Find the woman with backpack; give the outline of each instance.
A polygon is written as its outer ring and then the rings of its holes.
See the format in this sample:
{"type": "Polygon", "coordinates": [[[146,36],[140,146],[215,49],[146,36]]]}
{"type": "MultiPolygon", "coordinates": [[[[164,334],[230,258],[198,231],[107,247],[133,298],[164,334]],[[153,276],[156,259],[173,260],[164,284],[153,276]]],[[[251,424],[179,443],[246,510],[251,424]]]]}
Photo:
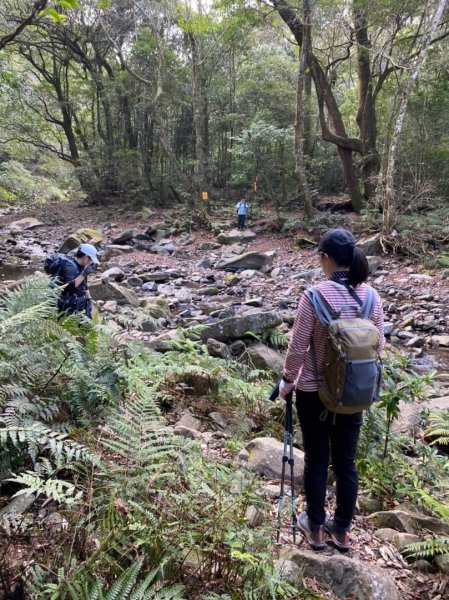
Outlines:
{"type": "Polygon", "coordinates": [[[376,399],[380,382],[379,354],[385,345],[382,301],[376,291],[365,283],[369,274],[368,262],[362,251],[356,247],[356,241],[352,233],[344,229],[331,229],[321,239],[317,249],[323,273],[328,279],[305,293],[300,300],[285,361],[279,392],[282,398],[296,390],[296,403],[303,439],[305,457],[304,482],[306,510],[298,516],[297,526],[314,550],[325,548],[325,533],[340,550],[350,550],[350,532],[358,491],[358,476],[355,461],[363,410],[376,399]],[[328,518],[325,511],[326,489],[330,457],[336,482],[336,507],[333,519],[328,518]]]}

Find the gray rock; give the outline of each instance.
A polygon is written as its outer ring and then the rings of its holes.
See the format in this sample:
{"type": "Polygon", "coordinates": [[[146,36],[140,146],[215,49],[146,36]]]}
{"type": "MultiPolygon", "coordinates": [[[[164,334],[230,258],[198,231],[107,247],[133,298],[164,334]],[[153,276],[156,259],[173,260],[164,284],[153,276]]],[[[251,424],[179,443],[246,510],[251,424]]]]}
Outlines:
{"type": "Polygon", "coordinates": [[[182,425],[176,425],[173,430],[173,431],[175,435],[179,435],[188,439],[199,440],[203,439],[202,438],[202,434],[200,432],[182,425]]]}
{"type": "Polygon", "coordinates": [[[429,282],[433,280],[433,277],[427,274],[411,274],[410,277],[415,280],[420,281],[429,281],[429,282]]]}
{"type": "Polygon", "coordinates": [[[229,245],[235,243],[242,243],[249,242],[255,239],[256,235],[255,233],[249,230],[245,230],[241,231],[236,229],[234,229],[228,232],[221,232],[217,237],[217,243],[224,245],[229,245]]]}
{"type": "Polygon", "coordinates": [[[204,251],[208,251],[220,249],[222,245],[218,243],[212,242],[204,242],[200,244],[199,249],[200,250],[204,251]]]}
{"type": "Polygon", "coordinates": [[[106,240],[105,236],[100,232],[92,229],[86,228],[82,228],[77,231],[66,238],[60,247],[59,246],[58,252],[63,253],[68,253],[73,250],[77,248],[84,243],[88,243],[92,244],[96,246],[102,245],[106,240]]]}
{"type": "Polygon", "coordinates": [[[9,225],[9,229],[10,233],[19,233],[26,230],[32,230],[36,228],[44,226],[44,224],[38,220],[32,217],[27,217],[13,222],[9,225]]]}
{"type": "Polygon", "coordinates": [[[25,493],[15,497],[4,507],[0,511],[0,520],[11,522],[16,520],[24,514],[30,507],[33,503],[36,498],[34,494],[29,493],[25,493]]]}
{"type": "Polygon", "coordinates": [[[222,270],[236,271],[250,269],[259,270],[272,264],[275,255],[274,251],[270,252],[250,252],[231,258],[222,258],[217,262],[216,267],[217,269],[222,270]]]}
{"type": "Polygon", "coordinates": [[[302,279],[311,282],[317,279],[322,276],[322,272],[321,268],[315,268],[307,271],[303,271],[297,274],[292,276],[291,279],[295,280],[302,279]]]}
{"type": "Polygon", "coordinates": [[[122,281],[125,277],[125,273],[121,268],[117,267],[113,267],[108,269],[101,274],[101,279],[104,280],[116,281],[118,282],[122,281]]]}
{"type": "Polygon", "coordinates": [[[384,325],[384,332],[385,336],[390,336],[394,329],[394,324],[390,322],[385,322],[384,325]]]}
{"type": "Polygon", "coordinates": [[[337,555],[330,556],[316,553],[310,550],[294,548],[283,548],[281,552],[281,560],[292,562],[300,568],[300,575],[294,583],[300,585],[304,577],[312,578],[316,580],[319,586],[331,591],[339,598],[343,599],[350,598],[357,600],[400,600],[400,595],[393,580],[384,570],[371,564],[367,564],[345,556],[337,555]]]}
{"type": "Polygon", "coordinates": [[[375,525],[380,528],[391,528],[397,531],[414,534],[419,532],[420,528],[426,529],[434,533],[438,533],[449,534],[449,525],[445,523],[437,518],[428,516],[413,512],[402,510],[391,510],[389,511],[381,511],[370,515],[370,518],[375,525]]]}
{"type": "Polygon", "coordinates": [[[166,271],[158,271],[154,272],[148,273],[143,273],[139,275],[144,282],[156,282],[161,283],[165,282],[169,280],[171,275],[170,272],[166,271]]]}
{"type": "Polygon", "coordinates": [[[229,348],[232,356],[236,357],[241,355],[242,353],[246,351],[246,347],[245,343],[241,340],[238,340],[230,344],[229,348]]]}
{"type": "Polygon", "coordinates": [[[112,300],[104,302],[103,306],[101,307],[103,312],[108,312],[112,314],[118,313],[117,312],[117,302],[112,300]]]}
{"type": "Polygon", "coordinates": [[[177,241],[179,245],[184,247],[188,245],[190,245],[194,242],[195,238],[193,235],[189,234],[183,234],[177,241]]]}
{"type": "Polygon", "coordinates": [[[163,353],[171,351],[173,348],[173,341],[177,339],[177,335],[176,330],[171,330],[160,335],[156,337],[145,343],[146,346],[155,351],[163,353]]]}
{"type": "Polygon", "coordinates": [[[105,247],[105,249],[102,255],[102,260],[105,261],[115,256],[121,256],[134,250],[133,246],[125,245],[110,244],[105,247]]]}
{"type": "Polygon", "coordinates": [[[395,546],[398,550],[402,554],[406,555],[405,549],[407,545],[419,542],[421,538],[417,535],[403,532],[396,532],[396,533],[392,541],[395,546]]]}
{"type": "Polygon", "coordinates": [[[161,239],[158,244],[151,247],[151,251],[161,255],[170,255],[176,250],[176,246],[175,245],[171,240],[165,239],[161,239]]]}
{"type": "Polygon", "coordinates": [[[377,537],[383,541],[386,541],[392,543],[395,537],[398,533],[395,529],[389,528],[379,528],[381,529],[377,529],[374,533],[377,537]]]}
{"type": "Polygon", "coordinates": [[[243,245],[239,244],[233,244],[223,250],[222,257],[225,258],[233,258],[235,254],[236,255],[240,255],[244,253],[246,249],[247,248],[243,245]]]}
{"type": "Polygon", "coordinates": [[[256,309],[242,316],[238,316],[227,318],[205,326],[201,334],[204,341],[211,338],[224,342],[232,340],[241,339],[246,333],[250,331],[257,334],[265,331],[278,325],[282,322],[281,316],[275,312],[265,312],[256,309]]]}
{"type": "Polygon", "coordinates": [[[112,240],[112,243],[120,245],[120,244],[124,244],[129,241],[134,237],[134,231],[131,229],[127,229],[119,234],[119,235],[112,240]]]}
{"type": "Polygon", "coordinates": [[[134,306],[139,306],[139,299],[135,292],[124,287],[116,283],[108,281],[103,281],[101,282],[95,282],[89,285],[89,289],[93,300],[96,301],[100,300],[107,301],[111,300],[115,301],[119,304],[130,304],[134,306]]]}
{"type": "Polygon", "coordinates": [[[227,345],[212,338],[208,338],[206,343],[208,351],[211,356],[219,358],[228,359],[231,357],[231,352],[227,345]]]}
{"type": "Polygon", "coordinates": [[[449,335],[436,335],[431,337],[431,342],[439,346],[445,347],[449,347],[449,335]]]}
{"type": "MultiPolygon", "coordinates": [[[[246,445],[245,449],[238,454],[237,459],[248,469],[268,478],[275,478],[280,479],[282,472],[282,459],[284,447],[283,443],[273,438],[267,437],[254,439],[246,445]]],[[[301,450],[294,448],[294,459],[295,463],[294,468],[294,477],[297,482],[301,481],[303,476],[304,462],[304,454],[301,450]]]]}
{"type": "Polygon", "coordinates": [[[219,429],[223,430],[223,431],[227,429],[228,425],[228,423],[224,417],[220,412],[214,411],[216,412],[212,412],[208,415],[211,420],[219,429]]]}
{"type": "Polygon", "coordinates": [[[200,431],[201,427],[201,422],[197,419],[189,412],[185,412],[181,417],[177,423],[176,422],[175,426],[183,426],[193,430],[200,431]]]}
{"type": "Polygon", "coordinates": [[[257,527],[261,525],[264,521],[264,516],[262,511],[258,507],[250,505],[247,509],[245,515],[245,520],[250,527],[257,527]]]}
{"type": "Polygon", "coordinates": [[[432,574],[433,574],[437,572],[437,567],[428,561],[424,559],[419,559],[415,561],[411,565],[413,569],[423,573],[432,574]]]}
{"type": "Polygon", "coordinates": [[[419,336],[414,336],[406,342],[405,346],[411,348],[422,348],[425,344],[425,339],[419,336]]]}
{"type": "Polygon", "coordinates": [[[272,371],[276,374],[282,373],[284,358],[280,353],[262,343],[257,343],[247,348],[247,355],[250,363],[257,369],[272,371]]]}
{"type": "Polygon", "coordinates": [[[448,575],[449,573],[449,554],[444,554],[446,555],[440,555],[435,557],[435,563],[439,571],[444,574],[448,575]]]}
{"type": "Polygon", "coordinates": [[[253,279],[257,277],[262,278],[266,277],[263,273],[257,270],[251,269],[245,269],[239,273],[240,277],[244,279],[253,279]]]}
{"type": "Polygon", "coordinates": [[[253,298],[245,301],[244,304],[248,306],[257,307],[262,307],[263,305],[263,299],[260,297],[256,298],[253,298]]]}
{"type": "Polygon", "coordinates": [[[133,275],[127,279],[128,286],[129,285],[133,287],[140,287],[143,285],[143,281],[139,276],[133,275]]]}
{"type": "Polygon", "coordinates": [[[374,234],[374,235],[364,238],[359,241],[357,245],[364,253],[367,256],[377,256],[382,254],[382,247],[380,241],[380,234],[374,234]]]}
{"type": "Polygon", "coordinates": [[[382,263],[382,258],[379,256],[366,256],[367,259],[369,267],[369,271],[371,275],[375,273],[378,270],[382,263]]]}
{"type": "Polygon", "coordinates": [[[142,291],[149,292],[156,292],[158,289],[157,283],[153,281],[149,281],[151,282],[147,282],[142,285],[142,291]]]}
{"type": "Polygon", "coordinates": [[[202,269],[210,269],[213,267],[213,263],[211,261],[208,257],[204,257],[197,265],[197,268],[202,269]]]}
{"type": "Polygon", "coordinates": [[[361,495],[359,495],[357,503],[360,511],[366,514],[369,514],[380,511],[382,508],[381,501],[380,503],[379,499],[361,495]]]}

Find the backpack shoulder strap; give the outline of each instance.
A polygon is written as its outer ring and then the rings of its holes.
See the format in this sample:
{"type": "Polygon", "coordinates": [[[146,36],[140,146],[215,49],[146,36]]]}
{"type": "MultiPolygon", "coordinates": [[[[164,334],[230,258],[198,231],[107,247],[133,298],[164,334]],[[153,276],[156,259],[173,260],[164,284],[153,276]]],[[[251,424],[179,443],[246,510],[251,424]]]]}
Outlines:
{"type": "Polygon", "coordinates": [[[367,287],[367,291],[365,299],[363,302],[355,291],[349,284],[342,280],[337,280],[336,283],[344,286],[348,292],[357,302],[360,307],[360,313],[361,317],[365,319],[369,319],[373,313],[374,307],[376,303],[376,296],[373,288],[369,286],[367,287]]]}
{"type": "Polygon", "coordinates": [[[339,313],[334,310],[327,301],[321,293],[316,287],[312,287],[306,291],[306,295],[311,303],[318,320],[323,327],[328,327],[331,321],[339,318],[339,313]]]}
{"type": "Polygon", "coordinates": [[[376,302],[376,295],[374,289],[368,286],[365,299],[361,308],[361,314],[364,319],[370,319],[374,310],[376,302]]]}

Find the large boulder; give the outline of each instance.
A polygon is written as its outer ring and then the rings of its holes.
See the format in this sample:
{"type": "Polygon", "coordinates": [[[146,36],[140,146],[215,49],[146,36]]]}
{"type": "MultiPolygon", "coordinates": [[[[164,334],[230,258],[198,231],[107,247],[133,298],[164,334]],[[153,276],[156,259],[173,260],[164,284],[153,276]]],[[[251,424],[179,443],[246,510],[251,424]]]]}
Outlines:
{"type": "MultiPolygon", "coordinates": [[[[256,438],[248,443],[245,448],[238,454],[237,458],[241,464],[250,470],[268,478],[273,478],[280,479],[282,474],[282,460],[284,448],[284,444],[276,439],[268,437],[256,438]]],[[[299,482],[302,481],[304,466],[304,454],[301,450],[294,448],[294,471],[295,481],[299,482]]]]}
{"type": "Polygon", "coordinates": [[[113,282],[105,280],[99,282],[95,282],[89,285],[89,290],[94,301],[102,300],[103,301],[108,301],[112,300],[117,302],[119,304],[130,304],[134,306],[139,306],[139,299],[135,292],[113,282]]]}
{"type": "Polygon", "coordinates": [[[232,256],[224,256],[216,263],[216,269],[232,271],[240,271],[250,269],[258,270],[271,265],[275,256],[274,250],[269,252],[248,252],[240,255],[232,256]]]}
{"type": "Polygon", "coordinates": [[[82,243],[87,243],[91,244],[95,246],[99,246],[105,242],[105,236],[100,232],[92,229],[86,228],[81,228],[74,233],[68,236],[64,241],[57,252],[63,253],[67,253],[79,247],[82,243]]]}
{"type": "Polygon", "coordinates": [[[218,235],[217,240],[218,244],[227,245],[237,243],[246,243],[251,241],[255,239],[256,235],[255,233],[249,230],[245,230],[241,231],[236,229],[234,229],[228,232],[222,232],[218,235]]]}
{"type": "Polygon", "coordinates": [[[9,225],[9,229],[10,233],[19,233],[26,230],[31,230],[44,225],[45,224],[36,219],[32,217],[27,217],[13,222],[9,225]]]}
{"type": "Polygon", "coordinates": [[[330,591],[339,598],[344,599],[350,598],[356,600],[400,600],[401,597],[393,580],[388,574],[380,568],[342,555],[324,555],[306,549],[290,548],[283,548],[280,558],[276,563],[277,570],[283,578],[300,587],[304,577],[315,579],[319,586],[330,591]]]}
{"type": "Polygon", "coordinates": [[[400,532],[415,534],[419,533],[421,529],[425,529],[433,533],[449,535],[449,525],[437,518],[417,513],[404,510],[391,510],[389,511],[381,511],[371,514],[369,518],[378,528],[390,528],[400,532]]]}
{"type": "Polygon", "coordinates": [[[275,312],[262,311],[255,309],[241,316],[235,316],[223,319],[209,325],[205,325],[201,332],[201,336],[204,342],[210,338],[224,342],[240,339],[248,332],[252,332],[258,334],[277,326],[282,322],[281,316],[275,312]]]}
{"type": "Polygon", "coordinates": [[[357,246],[363,251],[366,256],[376,256],[381,255],[383,251],[380,240],[380,234],[376,234],[359,240],[357,246]]]}
{"type": "Polygon", "coordinates": [[[254,368],[258,369],[271,371],[277,374],[282,372],[284,361],[284,357],[278,352],[262,343],[257,343],[247,348],[248,363],[249,361],[254,368]]]}
{"type": "Polygon", "coordinates": [[[113,244],[125,244],[129,241],[134,237],[134,230],[132,229],[127,229],[118,234],[112,241],[113,244]]]}

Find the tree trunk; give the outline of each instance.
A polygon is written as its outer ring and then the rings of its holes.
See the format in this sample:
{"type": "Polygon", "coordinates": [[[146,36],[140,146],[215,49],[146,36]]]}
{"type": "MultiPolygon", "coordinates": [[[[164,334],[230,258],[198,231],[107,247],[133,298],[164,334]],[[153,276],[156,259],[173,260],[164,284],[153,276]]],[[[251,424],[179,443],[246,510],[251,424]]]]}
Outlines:
{"type": "Polygon", "coordinates": [[[304,159],[305,109],[305,79],[306,71],[310,71],[309,67],[311,46],[311,11],[310,0],[303,0],[304,12],[304,27],[303,42],[300,53],[297,83],[296,106],[295,133],[295,172],[299,187],[300,195],[304,205],[304,212],[307,220],[311,220],[313,216],[313,209],[311,197],[307,179],[307,172],[304,159]]]}
{"type": "MultiPolygon", "coordinates": [[[[329,82],[318,59],[310,52],[310,68],[317,95],[321,129],[321,136],[323,140],[333,143],[337,146],[347,190],[353,207],[356,212],[360,212],[364,205],[352,159],[353,151],[362,154],[362,144],[360,139],[348,138],[340,111],[329,82]],[[328,128],[325,112],[326,107],[332,125],[333,131],[328,128]]],[[[296,11],[283,0],[271,0],[272,4],[293,34],[298,44],[302,46],[303,41],[304,27],[297,15],[296,11]]]]}
{"type": "Polygon", "coordinates": [[[415,64],[411,70],[403,95],[394,131],[389,148],[385,182],[384,205],[384,222],[383,227],[385,232],[389,232],[394,225],[396,216],[394,179],[395,171],[395,163],[397,156],[399,147],[399,143],[407,107],[413,87],[426,56],[429,46],[439,24],[447,2],[447,0],[439,0],[438,4],[433,17],[431,25],[426,34],[420,51],[416,59],[415,64]]]}
{"type": "Polygon", "coordinates": [[[375,195],[380,167],[380,159],[376,148],[377,138],[377,123],[375,105],[373,95],[372,77],[370,59],[370,50],[371,44],[368,34],[368,26],[365,8],[360,5],[360,0],[355,0],[353,10],[355,33],[357,44],[358,93],[358,109],[356,119],[362,144],[362,160],[359,166],[364,186],[364,195],[367,200],[375,195]]]}
{"type": "Polygon", "coordinates": [[[196,191],[199,199],[200,192],[207,189],[209,171],[208,158],[208,111],[207,94],[201,59],[200,51],[197,40],[193,34],[189,32],[188,37],[191,50],[192,72],[192,99],[193,117],[195,132],[195,142],[196,158],[195,177],[196,191]]]}

